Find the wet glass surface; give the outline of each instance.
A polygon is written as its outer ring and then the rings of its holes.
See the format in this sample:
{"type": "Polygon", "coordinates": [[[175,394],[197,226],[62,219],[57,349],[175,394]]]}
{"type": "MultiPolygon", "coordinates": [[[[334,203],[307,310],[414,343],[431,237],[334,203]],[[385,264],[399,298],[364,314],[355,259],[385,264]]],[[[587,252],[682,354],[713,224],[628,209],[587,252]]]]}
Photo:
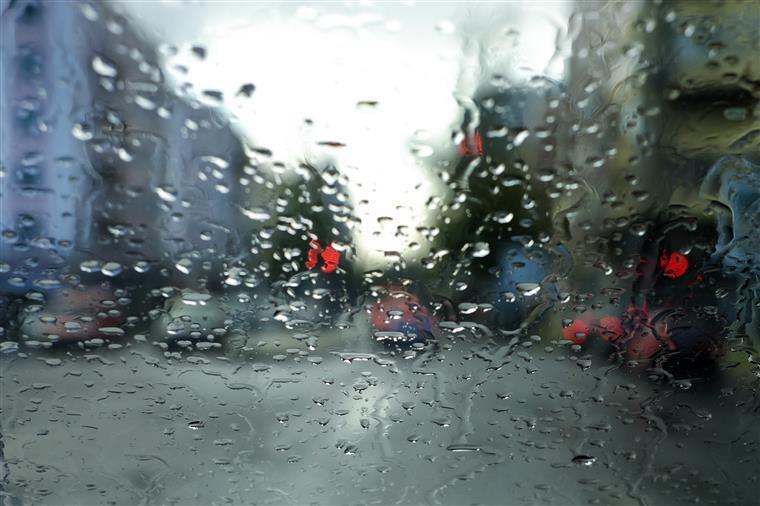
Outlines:
{"type": "Polygon", "coordinates": [[[0,504],[759,504],[758,341],[760,337],[760,3],[733,1],[467,3],[43,2],[1,1],[0,159],[0,504]]]}

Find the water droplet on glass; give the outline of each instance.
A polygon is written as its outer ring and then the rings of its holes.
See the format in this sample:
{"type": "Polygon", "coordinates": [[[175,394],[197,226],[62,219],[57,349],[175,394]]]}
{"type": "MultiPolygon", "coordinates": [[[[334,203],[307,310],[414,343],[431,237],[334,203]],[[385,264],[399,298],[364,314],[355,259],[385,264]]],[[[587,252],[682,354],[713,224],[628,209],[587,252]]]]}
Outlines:
{"type": "Polygon", "coordinates": [[[102,274],[110,277],[114,277],[120,274],[123,270],[123,266],[116,262],[107,262],[102,266],[101,270],[102,274]]]}
{"type": "Polygon", "coordinates": [[[95,72],[99,75],[106,77],[116,77],[118,73],[117,69],[114,63],[102,56],[97,55],[93,57],[92,63],[92,67],[95,72]]]}
{"type": "Polygon", "coordinates": [[[190,274],[193,266],[192,260],[188,258],[183,258],[178,261],[175,265],[176,269],[180,272],[184,274],[190,274]]]}
{"type": "Polygon", "coordinates": [[[89,261],[84,261],[80,263],[80,270],[87,273],[99,272],[101,270],[102,264],[100,261],[94,260],[87,260],[89,261]]]}
{"type": "Polygon", "coordinates": [[[528,297],[535,295],[541,290],[541,285],[537,283],[518,283],[516,286],[517,291],[523,296],[528,297]]]}

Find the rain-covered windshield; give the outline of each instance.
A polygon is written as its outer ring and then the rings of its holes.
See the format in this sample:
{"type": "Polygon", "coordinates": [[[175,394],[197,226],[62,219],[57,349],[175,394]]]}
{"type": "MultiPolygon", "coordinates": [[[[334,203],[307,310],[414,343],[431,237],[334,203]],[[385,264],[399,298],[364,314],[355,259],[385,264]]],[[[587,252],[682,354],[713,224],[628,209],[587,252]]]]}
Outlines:
{"type": "Polygon", "coordinates": [[[751,1],[339,2],[1,0],[0,17],[0,505],[169,504],[616,504],[756,504],[760,496],[759,359],[760,331],[760,4],[751,1]]]}

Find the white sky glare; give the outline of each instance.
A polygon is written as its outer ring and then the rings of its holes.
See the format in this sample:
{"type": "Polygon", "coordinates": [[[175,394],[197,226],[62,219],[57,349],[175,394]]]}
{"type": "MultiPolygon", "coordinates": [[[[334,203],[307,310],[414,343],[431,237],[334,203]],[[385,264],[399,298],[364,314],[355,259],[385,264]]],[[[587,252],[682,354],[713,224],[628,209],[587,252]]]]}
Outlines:
{"type": "Polygon", "coordinates": [[[294,162],[328,153],[356,184],[348,189],[354,202],[370,201],[360,209],[363,225],[353,243],[361,257],[380,261],[380,250],[398,251],[413,256],[425,253],[407,251],[411,239],[394,236],[397,225],[427,226],[432,219],[423,206],[431,194],[441,194],[441,184],[421,157],[433,149],[451,149],[449,133],[458,127],[462,112],[454,98],[456,94],[471,95],[480,81],[488,77],[464,48],[474,37],[492,66],[511,69],[511,79],[564,71],[555,62],[546,70],[554,53],[558,26],[557,13],[565,10],[561,4],[539,4],[538,8],[519,3],[405,3],[331,2],[305,4],[240,2],[113,2],[156,44],[174,44],[181,52],[163,62],[170,85],[177,86],[189,81],[198,97],[203,90],[219,90],[225,95],[223,110],[235,118],[234,125],[245,142],[270,149],[280,161],[294,162]],[[257,89],[249,100],[235,100],[235,94],[243,83],[253,83],[257,89]],[[204,61],[191,58],[189,48],[194,45],[204,46],[208,54],[204,61]],[[393,217],[385,233],[377,237],[377,217],[393,217]],[[346,145],[340,148],[318,146],[319,141],[337,141],[346,145]],[[178,74],[170,68],[180,62],[189,68],[188,74],[178,74]],[[377,101],[375,108],[356,107],[359,101],[377,101]],[[507,54],[503,51],[509,36],[515,40],[507,54]],[[466,75],[462,68],[480,70],[479,75],[466,75]],[[304,119],[311,119],[314,125],[306,127],[304,119]],[[413,146],[420,146],[416,156],[411,151],[413,146]]]}

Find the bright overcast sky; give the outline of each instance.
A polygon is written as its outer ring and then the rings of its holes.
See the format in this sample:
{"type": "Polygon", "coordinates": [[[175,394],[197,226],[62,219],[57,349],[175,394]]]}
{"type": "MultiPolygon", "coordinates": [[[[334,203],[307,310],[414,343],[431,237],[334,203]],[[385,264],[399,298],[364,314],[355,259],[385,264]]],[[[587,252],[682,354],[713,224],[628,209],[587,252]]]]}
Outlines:
{"type": "MultiPolygon", "coordinates": [[[[305,4],[218,2],[112,2],[155,44],[169,43],[179,48],[179,54],[162,62],[173,86],[189,81],[197,94],[206,89],[224,92],[224,111],[235,120],[236,131],[249,143],[271,149],[279,160],[292,162],[305,158],[319,159],[327,151],[358,186],[350,188],[354,201],[370,200],[361,217],[373,225],[379,216],[390,216],[400,224],[428,225],[423,206],[430,194],[442,192],[422,157],[433,149],[451,149],[450,132],[458,127],[463,113],[455,96],[472,96],[477,85],[497,70],[516,80],[538,74],[560,77],[563,70],[561,58],[554,58],[558,29],[564,31],[566,20],[557,14],[569,11],[571,2],[522,4],[511,2],[479,4],[460,2],[411,3],[326,2],[305,4]],[[243,83],[252,83],[257,87],[250,100],[233,98],[243,83]],[[207,58],[201,62],[188,51],[193,44],[206,47],[207,58]],[[347,146],[337,149],[316,146],[319,141],[338,141],[347,146]],[[180,75],[170,69],[177,62],[189,67],[188,75],[180,75]],[[357,108],[359,101],[378,101],[376,108],[357,108]],[[313,127],[305,126],[306,117],[314,121],[313,127]],[[484,54],[489,68],[482,69],[484,54]],[[410,150],[417,145],[417,157],[410,150]]],[[[368,231],[354,238],[354,245],[366,255],[377,249],[403,251],[407,242],[393,236],[372,237],[370,227],[361,227],[368,231]]]]}

